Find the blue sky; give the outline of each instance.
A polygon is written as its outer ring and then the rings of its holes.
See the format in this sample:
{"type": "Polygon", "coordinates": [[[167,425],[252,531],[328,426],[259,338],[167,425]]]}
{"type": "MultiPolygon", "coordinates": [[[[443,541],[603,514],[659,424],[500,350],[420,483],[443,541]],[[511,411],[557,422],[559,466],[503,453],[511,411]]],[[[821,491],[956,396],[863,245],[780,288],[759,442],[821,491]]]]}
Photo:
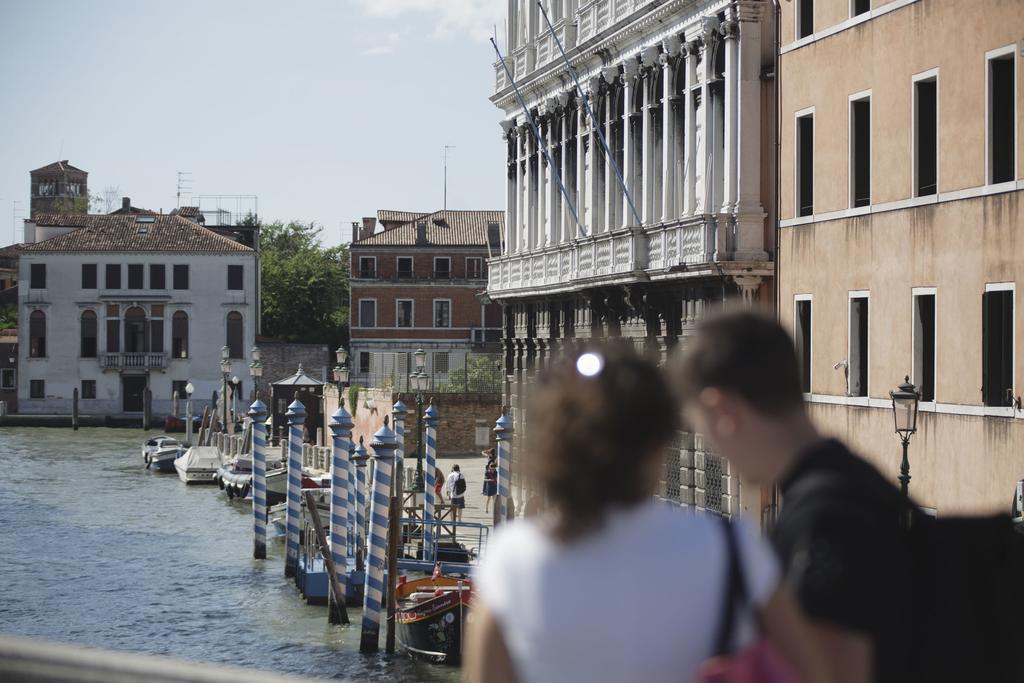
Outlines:
{"type": "Polygon", "coordinates": [[[62,158],[89,172],[90,191],[99,192],[113,185],[136,206],[168,211],[174,207],[178,171],[190,171],[194,195],[255,194],[263,220],[314,220],[323,226],[326,245],[348,240],[350,223],[381,208],[433,210],[442,206],[442,148],[449,143],[448,208],[503,209],[503,155],[498,112],[487,99],[494,91],[493,50],[487,39],[496,23],[502,33],[505,0],[248,0],[106,0],[76,1],[0,0],[0,245],[12,241],[12,201],[18,200],[19,226],[28,209],[30,170],[62,158]]]}

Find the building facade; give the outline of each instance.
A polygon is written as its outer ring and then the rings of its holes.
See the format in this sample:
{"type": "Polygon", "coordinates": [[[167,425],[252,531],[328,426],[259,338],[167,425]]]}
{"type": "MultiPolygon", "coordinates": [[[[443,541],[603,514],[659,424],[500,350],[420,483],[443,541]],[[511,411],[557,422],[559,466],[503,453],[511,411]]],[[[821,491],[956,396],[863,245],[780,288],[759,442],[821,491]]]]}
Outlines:
{"type": "MultiPolygon", "coordinates": [[[[590,337],[624,337],[661,357],[682,340],[707,306],[733,296],[770,305],[773,291],[774,211],[772,148],[774,137],[774,15],[771,4],[757,0],[686,1],[612,0],[555,0],[545,5],[581,87],[581,93],[534,1],[509,2],[507,57],[495,66],[496,92],[490,100],[503,111],[507,216],[502,253],[491,261],[488,295],[505,306],[505,358],[511,378],[509,396],[519,435],[526,431],[521,416],[524,382],[549,356],[590,337]],[[522,93],[531,116],[520,108],[508,73],[522,93]],[[541,141],[532,133],[530,117],[538,123],[541,141]]],[[[684,434],[666,473],[664,495],[670,499],[727,514],[738,510],[739,483],[722,461],[704,451],[700,435],[684,434]]],[[[759,496],[749,496],[750,513],[755,515],[759,496]]]]}
{"type": "Polygon", "coordinates": [[[257,259],[253,250],[183,218],[166,215],[79,215],[37,214],[25,223],[26,243],[19,247],[18,339],[19,343],[18,408],[21,413],[70,414],[74,389],[79,389],[80,413],[114,415],[142,413],[144,391],[151,391],[153,415],[166,415],[171,411],[173,391],[184,397],[186,384],[192,381],[194,405],[200,410],[222,386],[221,347],[228,346],[233,375],[243,380],[240,396],[249,395],[249,364],[255,339],[257,259]]]}
{"type": "Polygon", "coordinates": [[[442,211],[429,213],[380,211],[377,218],[367,218],[357,229],[350,247],[351,261],[351,382],[369,386],[376,384],[374,378],[385,375],[403,377],[409,373],[409,355],[420,347],[428,352],[427,371],[444,373],[468,353],[499,352],[502,322],[500,306],[483,299],[488,277],[487,258],[498,251],[505,218],[501,211],[442,211]],[[399,367],[374,367],[385,360],[399,367]],[[378,221],[384,230],[376,231],[378,221]]]}
{"type": "Polygon", "coordinates": [[[781,151],[779,279],[780,318],[792,330],[801,353],[804,387],[812,415],[823,429],[846,440],[896,481],[902,452],[895,433],[889,393],[908,376],[922,393],[918,429],[910,444],[911,494],[938,514],[1008,509],[1016,482],[1024,476],[1024,413],[1021,409],[1024,325],[1016,299],[1017,285],[1024,287],[1024,248],[1019,230],[1024,223],[1021,61],[1024,4],[1013,0],[982,0],[966,5],[948,0],[797,0],[781,4],[781,151]]]}

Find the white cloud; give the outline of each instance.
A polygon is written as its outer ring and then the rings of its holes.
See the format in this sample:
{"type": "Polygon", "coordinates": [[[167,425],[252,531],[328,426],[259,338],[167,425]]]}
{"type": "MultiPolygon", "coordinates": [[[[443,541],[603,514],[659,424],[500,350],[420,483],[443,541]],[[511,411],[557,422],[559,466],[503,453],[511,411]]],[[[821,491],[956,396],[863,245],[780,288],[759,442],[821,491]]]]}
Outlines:
{"type": "Polygon", "coordinates": [[[366,15],[374,17],[412,19],[414,14],[427,15],[435,20],[434,29],[429,33],[438,38],[445,38],[457,35],[466,35],[475,40],[485,41],[492,36],[496,25],[500,36],[506,8],[506,0],[355,0],[366,15]]]}
{"type": "Polygon", "coordinates": [[[375,38],[371,46],[361,51],[360,54],[366,56],[389,54],[393,53],[407,32],[405,29],[401,31],[394,31],[387,34],[381,38],[375,38]]]}

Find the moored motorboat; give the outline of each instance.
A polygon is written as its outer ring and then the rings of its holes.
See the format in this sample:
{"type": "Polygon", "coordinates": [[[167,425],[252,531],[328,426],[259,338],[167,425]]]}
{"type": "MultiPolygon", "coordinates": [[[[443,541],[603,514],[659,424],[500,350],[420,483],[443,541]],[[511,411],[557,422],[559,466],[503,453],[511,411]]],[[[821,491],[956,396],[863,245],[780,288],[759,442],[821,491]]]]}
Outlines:
{"type": "Polygon", "coordinates": [[[175,460],[181,456],[185,450],[184,446],[175,442],[175,443],[162,446],[148,457],[147,469],[148,467],[160,472],[175,472],[175,460]]]}
{"type": "Polygon", "coordinates": [[[144,461],[147,466],[150,464],[150,456],[164,446],[175,446],[179,445],[179,441],[173,437],[169,436],[165,434],[161,434],[147,439],[144,443],[141,449],[141,453],[144,461]]]}
{"type": "Polygon", "coordinates": [[[215,483],[215,476],[222,463],[219,451],[216,447],[204,446],[195,446],[187,450],[173,462],[181,480],[187,484],[193,484],[202,483],[211,484],[215,483]]]}
{"type": "Polygon", "coordinates": [[[472,592],[471,580],[438,576],[434,577],[427,577],[403,583],[398,586],[396,592],[398,607],[396,615],[398,643],[412,655],[440,663],[453,664],[461,663],[464,626],[470,609],[472,592]]]}

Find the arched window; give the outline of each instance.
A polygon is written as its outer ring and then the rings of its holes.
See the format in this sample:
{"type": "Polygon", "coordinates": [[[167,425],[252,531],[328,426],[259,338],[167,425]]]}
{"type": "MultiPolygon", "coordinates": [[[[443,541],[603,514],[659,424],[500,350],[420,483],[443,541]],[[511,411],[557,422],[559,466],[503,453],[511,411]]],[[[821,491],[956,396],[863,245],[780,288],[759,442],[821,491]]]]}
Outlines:
{"type": "Polygon", "coordinates": [[[80,325],[81,331],[80,356],[83,358],[95,358],[97,355],[97,318],[96,313],[90,310],[86,310],[81,315],[80,325]]]}
{"type": "Polygon", "coordinates": [[[46,357],[46,316],[44,312],[40,310],[36,310],[31,313],[29,323],[30,346],[29,351],[29,356],[33,358],[41,358],[46,357]]]}
{"type": "Polygon", "coordinates": [[[183,311],[178,310],[172,315],[172,358],[188,358],[189,320],[187,314],[183,311]]]}
{"type": "Polygon", "coordinates": [[[241,314],[236,311],[232,311],[227,315],[226,336],[226,344],[229,349],[229,357],[233,359],[239,359],[243,358],[243,319],[241,314]]]}
{"type": "Polygon", "coordinates": [[[149,351],[148,341],[146,312],[140,307],[131,307],[124,313],[124,351],[130,353],[137,353],[149,351]]]}

